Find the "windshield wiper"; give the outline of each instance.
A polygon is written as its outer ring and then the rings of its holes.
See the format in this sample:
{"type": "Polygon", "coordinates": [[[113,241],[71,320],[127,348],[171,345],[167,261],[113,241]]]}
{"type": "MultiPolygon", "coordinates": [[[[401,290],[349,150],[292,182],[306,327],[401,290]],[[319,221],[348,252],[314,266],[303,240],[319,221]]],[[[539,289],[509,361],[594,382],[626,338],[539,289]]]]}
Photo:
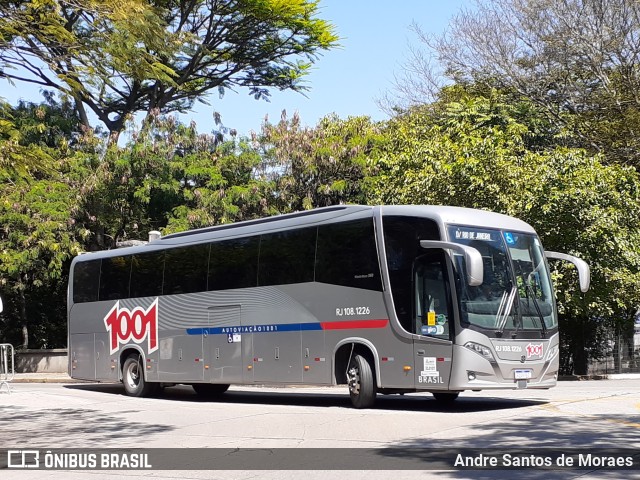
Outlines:
{"type": "MultiPolygon", "coordinates": [[[[517,336],[519,331],[524,328],[523,325],[523,319],[521,314],[518,314],[514,322],[515,326],[515,330],[512,332],[511,336],[514,340],[517,336]]],[[[520,301],[518,301],[519,305],[520,301]]]]}
{"type": "Polygon", "coordinates": [[[544,318],[537,300],[533,289],[530,284],[529,279],[525,282],[525,289],[527,296],[527,300],[532,300],[535,309],[538,315],[541,324],[542,336],[544,338],[546,338],[547,332],[547,327],[544,318]]]}
{"type": "MultiPolygon", "coordinates": [[[[514,284],[507,298],[505,303],[501,302],[500,306],[502,307],[504,304],[504,312],[501,316],[501,309],[499,308],[497,316],[499,321],[497,323],[498,327],[498,333],[501,337],[503,332],[506,327],[507,319],[512,309],[515,297],[517,294],[517,288],[514,284]]],[[[504,294],[503,297],[504,300],[504,294]]]]}

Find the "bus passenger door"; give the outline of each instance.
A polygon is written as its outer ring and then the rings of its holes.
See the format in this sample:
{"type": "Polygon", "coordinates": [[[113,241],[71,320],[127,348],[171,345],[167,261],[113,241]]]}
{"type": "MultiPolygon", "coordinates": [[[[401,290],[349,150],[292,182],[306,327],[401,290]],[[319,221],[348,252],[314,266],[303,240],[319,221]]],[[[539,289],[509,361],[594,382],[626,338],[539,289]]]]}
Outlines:
{"type": "Polygon", "coordinates": [[[244,347],[250,349],[251,333],[242,333],[242,314],[240,305],[213,306],[208,309],[208,323],[207,336],[205,336],[205,353],[207,357],[205,363],[208,367],[209,374],[205,374],[205,380],[214,383],[239,384],[243,383],[243,344],[250,344],[244,347]]]}
{"type": "Polygon", "coordinates": [[[417,258],[414,264],[413,273],[413,321],[412,330],[414,341],[414,357],[415,385],[417,389],[432,390],[448,390],[452,361],[454,319],[452,313],[452,306],[450,285],[447,272],[447,256],[442,250],[433,250],[417,258]]]}

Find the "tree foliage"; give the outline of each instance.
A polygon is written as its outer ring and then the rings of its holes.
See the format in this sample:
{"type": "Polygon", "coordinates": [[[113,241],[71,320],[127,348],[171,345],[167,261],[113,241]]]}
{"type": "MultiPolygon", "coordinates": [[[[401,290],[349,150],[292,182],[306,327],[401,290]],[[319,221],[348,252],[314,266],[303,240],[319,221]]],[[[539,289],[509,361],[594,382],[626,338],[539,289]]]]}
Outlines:
{"type": "Polygon", "coordinates": [[[265,176],[273,180],[279,211],[286,212],[303,210],[331,205],[347,203],[365,203],[368,179],[375,165],[372,161],[378,148],[384,141],[380,128],[367,117],[353,117],[343,120],[333,116],[324,117],[314,128],[301,126],[299,117],[295,114],[290,120],[283,111],[283,118],[276,124],[264,123],[259,143],[263,151],[265,176]]]}
{"type": "Polygon", "coordinates": [[[337,38],[328,22],[318,18],[318,2],[306,0],[174,0],[168,1],[146,0],[106,1],[84,0],[8,0],[0,3],[0,76],[13,81],[24,81],[55,89],[73,99],[84,124],[90,127],[86,109],[90,109],[115,137],[123,130],[127,120],[133,113],[159,111],[163,113],[188,110],[196,99],[203,100],[208,91],[215,90],[221,95],[228,89],[245,88],[256,98],[268,98],[270,88],[304,91],[306,87],[302,81],[310,66],[321,52],[336,45],[337,38]]]}
{"type": "MultiPolygon", "coordinates": [[[[56,145],[47,146],[47,141],[53,141],[49,133],[65,126],[39,123],[47,115],[32,117],[27,129],[24,120],[31,109],[35,112],[46,112],[47,107],[54,109],[52,104],[33,109],[29,106],[22,105],[16,109],[4,104],[2,108],[0,140],[0,187],[1,191],[0,218],[0,289],[9,300],[3,319],[14,319],[0,325],[0,330],[11,330],[25,347],[29,345],[29,331],[32,326],[41,333],[40,344],[46,344],[56,336],[47,325],[47,311],[58,308],[63,311],[64,297],[58,297],[59,305],[49,305],[40,311],[36,305],[52,291],[65,292],[59,285],[65,283],[69,260],[81,251],[80,232],[72,228],[77,184],[71,183],[69,174],[76,160],[72,151],[67,147],[68,142],[58,141],[56,145]],[[41,141],[35,142],[34,131],[44,132],[41,141]]],[[[54,322],[50,324],[62,327],[65,323],[54,322]]]]}
{"type": "Polygon", "coordinates": [[[397,84],[400,104],[417,104],[431,101],[440,90],[445,79],[464,85],[483,84],[511,92],[515,97],[530,99],[557,128],[571,134],[572,145],[603,154],[606,161],[634,165],[640,165],[638,142],[640,127],[640,44],[640,4],[634,0],[477,0],[474,6],[463,10],[453,18],[447,31],[441,35],[431,35],[414,26],[426,50],[415,48],[406,68],[406,75],[399,77],[397,84]]]}
{"type": "Polygon", "coordinates": [[[20,145],[42,145],[52,148],[72,148],[87,139],[73,104],[64,98],[60,101],[56,100],[53,92],[43,91],[43,101],[37,103],[21,100],[11,110],[12,121],[16,129],[20,131],[20,145]]]}

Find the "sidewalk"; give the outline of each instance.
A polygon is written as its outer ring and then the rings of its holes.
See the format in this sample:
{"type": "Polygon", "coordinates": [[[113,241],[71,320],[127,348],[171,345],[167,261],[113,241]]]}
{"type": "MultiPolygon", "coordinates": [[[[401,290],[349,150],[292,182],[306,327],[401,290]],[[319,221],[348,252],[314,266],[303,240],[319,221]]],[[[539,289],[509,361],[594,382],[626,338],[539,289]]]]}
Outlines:
{"type": "Polygon", "coordinates": [[[42,373],[35,372],[37,373],[16,373],[14,378],[8,383],[78,383],[82,382],[87,383],[84,381],[70,378],[67,373],[48,373],[40,372],[42,373]]]}
{"type": "Polygon", "coordinates": [[[623,374],[604,374],[582,375],[574,375],[560,376],[558,380],[562,382],[567,381],[588,381],[611,380],[640,380],[640,373],[625,373],[623,374]]]}

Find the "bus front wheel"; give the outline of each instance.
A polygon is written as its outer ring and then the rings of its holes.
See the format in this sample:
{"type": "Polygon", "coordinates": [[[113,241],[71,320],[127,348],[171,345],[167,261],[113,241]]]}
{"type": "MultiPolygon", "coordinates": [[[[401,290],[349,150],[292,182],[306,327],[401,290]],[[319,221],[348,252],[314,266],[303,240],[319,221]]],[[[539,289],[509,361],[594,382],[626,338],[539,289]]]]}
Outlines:
{"type": "Polygon", "coordinates": [[[129,396],[138,397],[144,397],[150,395],[155,390],[156,384],[154,383],[146,382],[144,378],[144,371],[141,364],[140,356],[136,354],[129,355],[123,364],[123,382],[126,394],[129,396]]]}
{"type": "Polygon", "coordinates": [[[376,386],[372,368],[368,360],[364,357],[360,355],[355,355],[351,360],[347,373],[347,378],[352,405],[356,408],[368,408],[374,406],[376,395],[376,386]]]}

